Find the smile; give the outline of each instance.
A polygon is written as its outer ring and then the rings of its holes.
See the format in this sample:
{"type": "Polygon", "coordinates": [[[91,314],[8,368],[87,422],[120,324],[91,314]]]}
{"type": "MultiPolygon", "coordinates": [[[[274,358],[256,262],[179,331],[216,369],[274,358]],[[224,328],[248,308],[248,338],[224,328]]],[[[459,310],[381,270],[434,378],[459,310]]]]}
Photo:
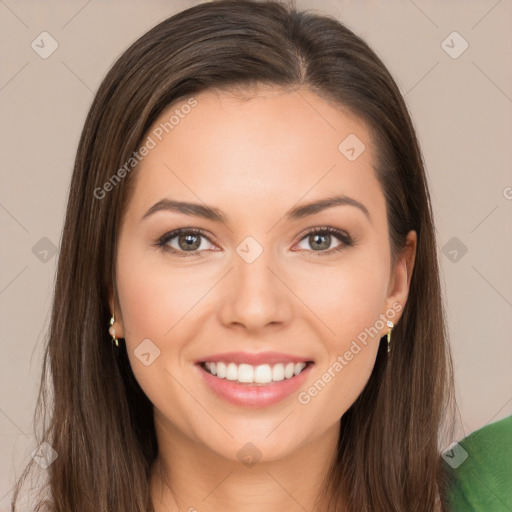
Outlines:
{"type": "Polygon", "coordinates": [[[205,361],[195,365],[208,389],[214,396],[239,407],[251,408],[264,407],[279,403],[294,394],[305,382],[314,364],[310,361],[252,365],[244,363],[238,364],[232,362],[226,363],[222,361],[205,361]]]}

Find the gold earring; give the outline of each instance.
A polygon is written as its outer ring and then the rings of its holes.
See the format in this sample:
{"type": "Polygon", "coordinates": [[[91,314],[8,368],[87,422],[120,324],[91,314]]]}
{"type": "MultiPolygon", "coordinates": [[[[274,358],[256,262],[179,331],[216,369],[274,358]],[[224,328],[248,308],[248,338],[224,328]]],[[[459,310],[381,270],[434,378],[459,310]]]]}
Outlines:
{"type": "Polygon", "coordinates": [[[387,334],[388,353],[389,355],[390,351],[390,348],[391,332],[394,326],[393,322],[389,320],[387,320],[387,324],[390,329],[387,334]]]}
{"type": "Polygon", "coordinates": [[[110,321],[110,325],[109,332],[110,333],[112,337],[112,341],[115,343],[116,347],[119,347],[118,340],[115,335],[115,329],[114,325],[115,319],[113,314],[110,321]]]}

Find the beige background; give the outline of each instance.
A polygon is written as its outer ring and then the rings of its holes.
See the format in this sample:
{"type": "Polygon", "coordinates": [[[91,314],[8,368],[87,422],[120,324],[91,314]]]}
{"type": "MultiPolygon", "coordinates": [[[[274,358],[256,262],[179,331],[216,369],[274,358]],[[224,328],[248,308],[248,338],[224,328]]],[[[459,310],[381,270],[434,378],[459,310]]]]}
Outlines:
{"type": "MultiPolygon", "coordinates": [[[[431,186],[456,374],[460,419],[457,440],[476,429],[512,413],[512,321],[512,238],[511,234],[512,185],[512,90],[511,33],[512,1],[370,1],[298,1],[298,6],[322,10],[338,18],[370,44],[392,72],[408,103],[422,146],[431,186]],[[470,46],[456,59],[442,49],[452,45],[452,53],[462,48],[463,41],[449,36],[456,30],[470,46]]],[[[2,168],[0,196],[1,254],[0,289],[1,332],[0,387],[0,510],[7,510],[14,476],[36,447],[31,425],[41,367],[41,348],[48,320],[56,261],[50,247],[59,245],[71,170],[79,137],[93,95],[111,64],[136,38],[172,13],[200,2],[171,0],[163,1],[30,1],[0,0],[0,32],[3,59],[0,73],[1,141],[2,168]],[[59,43],[56,52],[43,60],[30,45],[45,30],[59,43]]]]}

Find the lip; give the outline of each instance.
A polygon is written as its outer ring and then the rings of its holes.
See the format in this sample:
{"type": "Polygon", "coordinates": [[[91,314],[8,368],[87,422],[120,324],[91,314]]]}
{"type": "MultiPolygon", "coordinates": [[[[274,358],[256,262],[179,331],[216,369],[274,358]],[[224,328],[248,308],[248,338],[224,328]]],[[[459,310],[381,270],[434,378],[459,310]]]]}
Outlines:
{"type": "MultiPolygon", "coordinates": [[[[301,373],[291,378],[263,385],[239,384],[234,381],[230,381],[224,378],[219,378],[206,371],[199,362],[195,366],[201,374],[208,387],[219,397],[232,404],[242,407],[256,408],[269,406],[277,403],[288,397],[296,391],[303,385],[315,363],[308,364],[301,373]]],[[[305,362],[304,358],[296,362],[305,362]]],[[[208,361],[214,361],[209,358],[208,361]]]]}
{"type": "Polygon", "coordinates": [[[249,364],[255,366],[262,364],[267,364],[271,365],[279,363],[287,363],[291,362],[295,363],[308,362],[313,362],[311,358],[276,352],[261,352],[257,353],[241,352],[227,352],[225,353],[220,353],[207,356],[196,361],[196,364],[207,362],[222,362],[240,364],[249,364]]]}

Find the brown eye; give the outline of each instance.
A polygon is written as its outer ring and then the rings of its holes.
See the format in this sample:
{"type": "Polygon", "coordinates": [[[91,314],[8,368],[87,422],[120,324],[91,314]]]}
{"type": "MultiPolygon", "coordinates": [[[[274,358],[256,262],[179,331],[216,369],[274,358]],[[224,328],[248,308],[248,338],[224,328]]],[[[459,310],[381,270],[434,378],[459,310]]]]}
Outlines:
{"type": "Polygon", "coordinates": [[[187,251],[193,251],[199,249],[201,242],[201,235],[195,234],[183,234],[178,236],[177,241],[178,239],[178,245],[182,250],[187,251]]]}
{"type": "Polygon", "coordinates": [[[156,245],[163,250],[182,256],[193,255],[198,255],[210,248],[208,244],[213,245],[208,236],[200,230],[183,228],[181,229],[175,230],[166,234],[159,239],[156,245]]]}
{"type": "Polygon", "coordinates": [[[301,240],[299,244],[300,247],[309,251],[320,253],[317,255],[331,254],[340,251],[349,246],[355,245],[351,236],[344,232],[332,227],[326,227],[324,228],[316,228],[305,235],[301,240]],[[333,247],[331,247],[334,241],[339,242],[333,247]]]}
{"type": "Polygon", "coordinates": [[[331,235],[327,234],[320,234],[316,233],[314,234],[310,234],[308,238],[308,242],[312,248],[322,250],[326,250],[330,248],[331,242],[331,235]]]}

